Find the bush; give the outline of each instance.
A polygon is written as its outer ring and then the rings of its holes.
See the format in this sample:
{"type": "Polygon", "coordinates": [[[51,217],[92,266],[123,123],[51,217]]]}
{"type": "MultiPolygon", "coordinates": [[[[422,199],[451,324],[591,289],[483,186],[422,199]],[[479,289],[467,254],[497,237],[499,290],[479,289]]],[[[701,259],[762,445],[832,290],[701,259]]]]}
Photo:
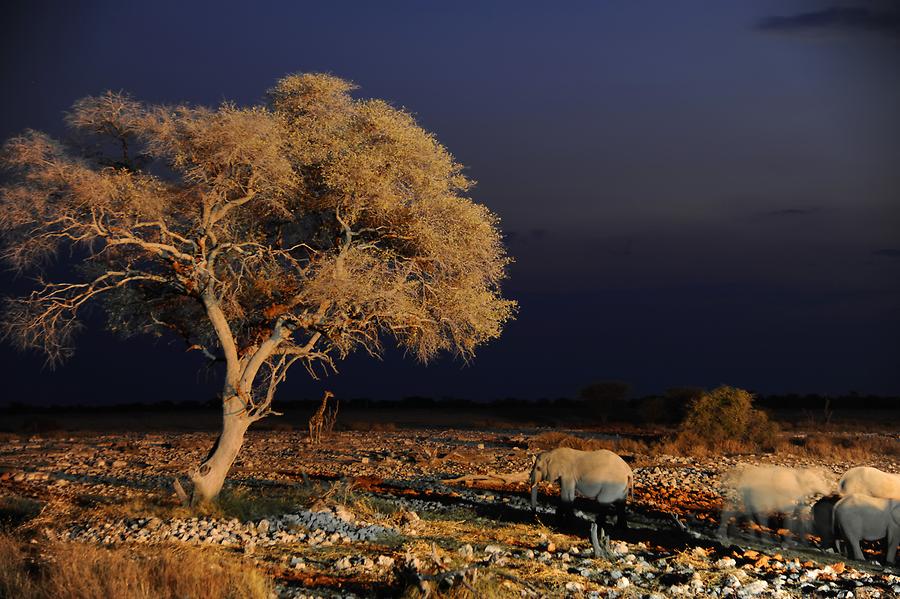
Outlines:
{"type": "Polygon", "coordinates": [[[691,403],[689,410],[680,427],[677,443],[681,447],[701,446],[705,449],[727,447],[771,450],[777,445],[779,428],[776,423],[770,421],[766,413],[753,407],[753,396],[745,390],[723,386],[701,395],[691,403]]]}

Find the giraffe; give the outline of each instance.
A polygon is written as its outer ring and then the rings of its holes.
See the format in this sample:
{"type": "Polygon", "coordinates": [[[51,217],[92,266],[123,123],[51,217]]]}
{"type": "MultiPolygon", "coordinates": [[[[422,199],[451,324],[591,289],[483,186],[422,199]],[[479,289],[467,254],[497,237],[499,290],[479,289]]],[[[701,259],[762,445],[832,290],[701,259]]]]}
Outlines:
{"type": "Polygon", "coordinates": [[[327,406],[328,399],[334,396],[333,392],[325,390],[321,403],[317,410],[308,421],[310,441],[315,444],[319,443],[323,426],[325,419],[325,413],[327,406]]]}

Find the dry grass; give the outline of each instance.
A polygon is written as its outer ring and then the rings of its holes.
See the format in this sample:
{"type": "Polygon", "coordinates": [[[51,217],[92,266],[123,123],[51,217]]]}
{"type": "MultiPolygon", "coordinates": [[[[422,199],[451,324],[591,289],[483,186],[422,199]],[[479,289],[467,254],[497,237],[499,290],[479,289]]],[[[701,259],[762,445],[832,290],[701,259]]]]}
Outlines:
{"type": "Polygon", "coordinates": [[[248,563],[200,549],[163,547],[148,548],[108,549],[76,543],[53,543],[38,556],[24,550],[19,541],[3,534],[0,538],[0,599],[270,599],[275,589],[264,574],[248,563]]]}
{"type": "Polygon", "coordinates": [[[682,433],[676,436],[662,441],[653,450],[658,453],[677,456],[702,458],[719,455],[735,455],[759,453],[767,450],[758,444],[743,440],[727,439],[723,440],[713,447],[708,444],[705,440],[688,433],[682,433]]]}
{"type": "Polygon", "coordinates": [[[682,433],[674,437],[666,439],[654,447],[653,452],[672,455],[703,458],[720,455],[735,455],[774,452],[834,462],[862,462],[885,457],[896,459],[900,458],[900,439],[894,436],[874,435],[834,435],[815,433],[790,439],[783,437],[765,444],[759,444],[744,440],[725,439],[712,448],[700,438],[690,434],[682,433]]]}
{"type": "Polygon", "coordinates": [[[555,532],[547,527],[528,524],[509,524],[469,520],[454,521],[426,520],[417,538],[409,540],[404,547],[407,554],[418,556],[426,579],[426,591],[418,585],[417,577],[401,567],[397,572],[402,597],[416,598],[425,597],[451,599],[518,597],[555,597],[564,595],[563,586],[570,580],[586,581],[553,565],[534,560],[514,557],[503,563],[489,563],[477,558],[466,558],[459,555],[458,548],[468,543],[478,550],[489,542],[511,550],[530,548],[537,551],[544,542],[551,541],[558,547],[557,551],[571,551],[576,546],[584,547],[585,540],[555,532]],[[448,571],[457,573],[452,580],[436,580],[448,571]]]}
{"type": "Polygon", "coordinates": [[[38,516],[41,512],[43,505],[42,503],[31,499],[15,496],[0,497],[0,531],[13,529],[30,520],[38,516]]]}
{"type": "Polygon", "coordinates": [[[900,438],[893,436],[871,435],[830,435],[818,433],[814,433],[785,442],[782,447],[785,451],[810,457],[833,461],[861,462],[878,457],[900,458],[900,438]]]}
{"type": "Polygon", "coordinates": [[[560,447],[566,447],[588,451],[595,451],[601,449],[605,449],[619,453],[646,453],[650,450],[646,442],[628,438],[610,439],[595,439],[585,438],[554,431],[539,434],[529,439],[528,443],[529,449],[554,449],[560,447]]]}
{"type": "Polygon", "coordinates": [[[404,599],[416,599],[423,598],[435,599],[518,598],[522,597],[521,586],[513,583],[501,575],[502,569],[483,569],[481,570],[472,570],[462,573],[443,583],[429,582],[425,591],[416,584],[409,584],[400,596],[404,599]]]}
{"type": "Polygon", "coordinates": [[[182,506],[174,497],[164,496],[148,496],[136,498],[125,502],[84,506],[90,508],[89,516],[96,519],[156,517],[163,518],[182,518],[199,517],[222,518],[236,518],[242,521],[258,520],[265,517],[295,512],[300,508],[306,508],[318,500],[344,494],[341,485],[310,484],[289,488],[265,489],[265,490],[240,487],[226,488],[214,502],[191,507],[182,506]]]}

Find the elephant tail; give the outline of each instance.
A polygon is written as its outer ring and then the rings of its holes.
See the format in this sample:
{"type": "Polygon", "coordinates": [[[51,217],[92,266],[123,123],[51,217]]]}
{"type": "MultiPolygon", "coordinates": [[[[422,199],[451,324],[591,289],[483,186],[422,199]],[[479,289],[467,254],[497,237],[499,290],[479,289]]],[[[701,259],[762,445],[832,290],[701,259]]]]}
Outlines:
{"type": "Polygon", "coordinates": [[[633,503],[634,499],[633,491],[634,483],[634,477],[633,473],[629,473],[627,481],[627,496],[629,500],[633,503]]]}
{"type": "Polygon", "coordinates": [[[835,508],[836,504],[832,508],[830,516],[831,531],[830,531],[833,539],[833,543],[837,546],[837,541],[838,537],[843,535],[843,532],[839,533],[837,529],[837,523],[836,516],[837,512],[835,508]]]}

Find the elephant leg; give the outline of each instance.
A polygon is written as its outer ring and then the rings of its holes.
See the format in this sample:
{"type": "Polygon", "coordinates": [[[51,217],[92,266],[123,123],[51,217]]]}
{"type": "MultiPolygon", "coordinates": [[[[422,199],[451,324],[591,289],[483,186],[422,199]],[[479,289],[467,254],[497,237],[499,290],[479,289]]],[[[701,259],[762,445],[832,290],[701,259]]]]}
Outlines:
{"type": "Polygon", "coordinates": [[[575,497],[575,491],[576,485],[574,479],[567,479],[563,478],[560,482],[561,496],[561,500],[565,503],[573,504],[575,497]]]}
{"type": "Polygon", "coordinates": [[[853,537],[848,537],[848,543],[852,551],[854,559],[861,561],[864,561],[864,555],[861,549],[860,544],[860,539],[853,537]]]}
{"type": "Polygon", "coordinates": [[[607,523],[608,509],[607,505],[603,504],[598,504],[597,515],[596,513],[595,522],[598,528],[602,530],[607,530],[607,523]]]}
{"type": "Polygon", "coordinates": [[[574,512],[575,480],[560,479],[560,504],[557,512],[558,520],[561,525],[567,525],[574,521],[575,517],[574,512]]]}
{"type": "Polygon", "coordinates": [[[622,500],[615,502],[615,507],[617,516],[616,523],[616,528],[620,530],[627,530],[628,528],[625,500],[623,498],[622,500]]]}
{"type": "Polygon", "coordinates": [[[804,542],[805,536],[804,523],[798,511],[784,515],[781,528],[789,530],[786,536],[781,536],[782,540],[791,545],[796,545],[804,542]]]}
{"type": "Polygon", "coordinates": [[[754,511],[752,514],[752,518],[759,527],[756,533],[757,538],[762,539],[764,535],[762,528],[768,528],[769,522],[769,515],[761,512],[754,511]]]}
{"type": "Polygon", "coordinates": [[[732,518],[736,516],[733,506],[729,505],[722,509],[722,512],[720,518],[720,525],[716,536],[721,539],[727,539],[728,535],[729,523],[732,518]]]}
{"type": "Polygon", "coordinates": [[[821,537],[821,541],[820,545],[823,550],[836,545],[836,540],[832,534],[826,531],[822,533],[821,537]]]}
{"type": "Polygon", "coordinates": [[[574,505],[570,503],[561,503],[559,510],[557,512],[556,524],[559,529],[566,531],[570,531],[576,526],[578,519],[575,514],[574,505]]]}
{"type": "Polygon", "coordinates": [[[887,538],[887,545],[885,559],[885,564],[888,566],[893,566],[896,560],[898,544],[900,544],[900,530],[894,531],[889,530],[887,538]]]}

